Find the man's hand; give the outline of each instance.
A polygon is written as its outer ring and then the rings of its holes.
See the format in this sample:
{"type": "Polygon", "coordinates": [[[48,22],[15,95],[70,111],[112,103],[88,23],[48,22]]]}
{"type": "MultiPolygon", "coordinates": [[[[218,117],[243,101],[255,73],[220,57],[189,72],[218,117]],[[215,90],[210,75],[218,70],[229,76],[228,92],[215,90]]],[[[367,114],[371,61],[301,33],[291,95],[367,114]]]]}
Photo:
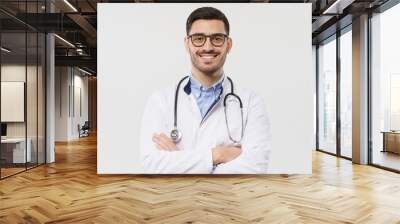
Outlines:
{"type": "Polygon", "coordinates": [[[212,149],[213,164],[216,165],[220,164],[221,163],[226,163],[234,159],[240,155],[242,151],[243,150],[239,147],[237,147],[229,145],[220,145],[222,146],[218,146],[212,149]]]}
{"type": "Polygon", "coordinates": [[[157,149],[161,150],[170,151],[174,151],[178,150],[178,149],[175,143],[168,137],[163,133],[158,134],[156,133],[154,134],[153,135],[152,140],[156,145],[157,149]]]}

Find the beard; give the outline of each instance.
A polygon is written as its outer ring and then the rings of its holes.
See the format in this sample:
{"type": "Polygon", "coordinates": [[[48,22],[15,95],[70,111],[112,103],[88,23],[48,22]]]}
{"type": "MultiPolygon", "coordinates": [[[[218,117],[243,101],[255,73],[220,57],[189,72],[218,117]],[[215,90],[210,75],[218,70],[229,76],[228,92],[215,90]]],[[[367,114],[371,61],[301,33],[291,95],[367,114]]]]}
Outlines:
{"type": "MultiPolygon", "coordinates": [[[[215,75],[218,71],[222,70],[224,64],[226,59],[226,53],[220,52],[216,57],[212,63],[203,63],[201,58],[199,54],[195,53],[191,53],[190,55],[192,64],[196,69],[205,75],[209,77],[211,77],[215,75]]],[[[215,52],[213,52],[206,52],[211,54],[215,52]]]]}

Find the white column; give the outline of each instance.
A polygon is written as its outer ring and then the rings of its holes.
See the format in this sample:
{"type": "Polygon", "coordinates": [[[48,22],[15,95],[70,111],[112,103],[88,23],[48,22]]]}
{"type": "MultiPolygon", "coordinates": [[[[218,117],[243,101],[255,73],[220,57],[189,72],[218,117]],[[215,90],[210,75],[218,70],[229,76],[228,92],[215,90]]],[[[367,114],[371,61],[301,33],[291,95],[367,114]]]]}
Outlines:
{"type": "Polygon", "coordinates": [[[352,71],[352,92],[353,96],[352,105],[352,162],[359,164],[368,164],[368,15],[365,14],[353,20],[352,29],[352,64],[353,62],[352,71]]]}
{"type": "Polygon", "coordinates": [[[51,163],[55,161],[55,147],[54,143],[55,125],[55,66],[55,55],[54,50],[55,52],[54,35],[52,34],[47,34],[46,39],[47,50],[46,54],[47,66],[47,74],[46,78],[47,90],[46,95],[47,99],[46,118],[46,135],[46,146],[47,144],[46,153],[46,163],[51,163]]]}
{"type": "MultiPolygon", "coordinates": [[[[50,33],[46,35],[46,97],[46,163],[50,163],[55,162],[55,146],[54,142],[55,128],[55,45],[54,34],[50,33]]],[[[47,12],[54,12],[54,6],[50,1],[46,1],[47,12]]]]}

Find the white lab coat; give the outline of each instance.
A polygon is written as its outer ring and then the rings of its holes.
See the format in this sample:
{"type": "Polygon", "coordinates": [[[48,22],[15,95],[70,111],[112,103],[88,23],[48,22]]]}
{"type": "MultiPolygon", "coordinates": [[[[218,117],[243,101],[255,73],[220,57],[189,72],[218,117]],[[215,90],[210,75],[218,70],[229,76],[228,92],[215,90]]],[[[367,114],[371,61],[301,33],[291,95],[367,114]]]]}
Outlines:
{"type": "MultiPolygon", "coordinates": [[[[179,151],[166,151],[158,150],[152,140],[153,133],[165,133],[168,137],[173,128],[174,114],[174,101],[176,85],[166,89],[158,91],[150,96],[144,111],[141,128],[140,147],[140,158],[143,173],[166,174],[184,174],[188,173],[197,174],[241,174],[245,173],[252,174],[267,173],[270,150],[270,125],[263,99],[252,91],[240,88],[234,80],[234,92],[241,97],[243,104],[244,135],[241,142],[242,148],[242,153],[232,161],[213,167],[212,148],[221,144],[232,144],[227,132],[223,103],[224,95],[231,92],[230,83],[225,77],[223,85],[223,92],[220,99],[203,120],[199,109],[193,94],[187,94],[184,89],[188,82],[188,78],[181,84],[178,99],[177,121],[178,127],[182,134],[182,139],[177,145],[179,151]]],[[[236,108],[236,119],[229,118],[229,127],[233,136],[240,136],[241,128],[240,110],[236,108]]]]}

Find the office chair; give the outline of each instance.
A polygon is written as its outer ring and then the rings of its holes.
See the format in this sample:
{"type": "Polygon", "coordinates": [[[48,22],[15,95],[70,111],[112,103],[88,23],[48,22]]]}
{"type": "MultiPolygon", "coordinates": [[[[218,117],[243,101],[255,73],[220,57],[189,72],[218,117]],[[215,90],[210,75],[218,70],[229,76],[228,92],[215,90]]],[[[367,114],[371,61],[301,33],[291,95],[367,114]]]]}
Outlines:
{"type": "Polygon", "coordinates": [[[85,122],[81,128],[79,124],[78,126],[79,134],[79,138],[82,137],[87,137],[89,134],[90,124],[89,126],[89,121],[85,121],[85,122]]]}

